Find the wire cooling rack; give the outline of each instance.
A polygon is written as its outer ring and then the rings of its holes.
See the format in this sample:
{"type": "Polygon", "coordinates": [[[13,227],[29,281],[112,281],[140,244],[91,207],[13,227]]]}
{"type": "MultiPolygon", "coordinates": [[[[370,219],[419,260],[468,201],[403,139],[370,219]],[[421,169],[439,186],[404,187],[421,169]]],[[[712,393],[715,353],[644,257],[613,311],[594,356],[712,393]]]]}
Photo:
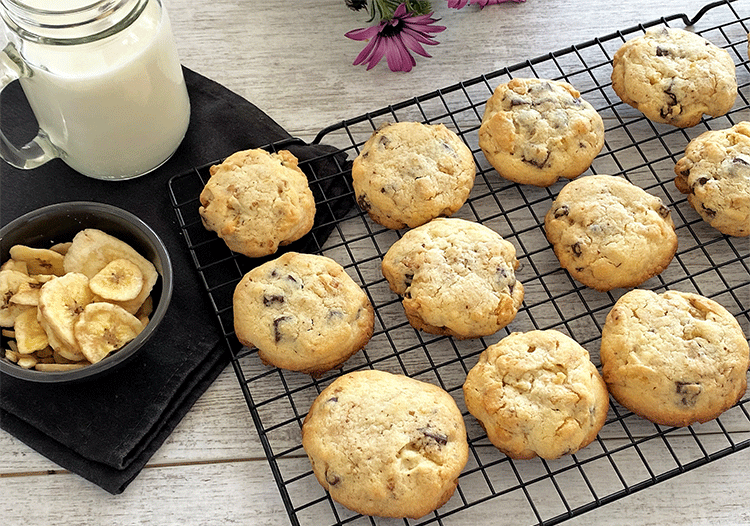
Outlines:
{"type": "MultiPolygon", "coordinates": [[[[236,283],[257,261],[230,252],[220,240],[202,227],[198,213],[198,195],[208,179],[208,165],[171,179],[169,188],[182,231],[225,334],[232,363],[292,524],[393,524],[401,521],[360,516],[335,503],[316,481],[300,441],[300,426],[313,399],[340,374],[362,368],[377,368],[435,383],[453,395],[465,415],[471,454],[454,496],[445,506],[419,520],[403,520],[405,524],[497,524],[500,510],[508,514],[513,524],[555,524],[750,446],[749,396],[714,421],[681,429],[653,425],[612,402],[607,422],[592,445],[558,460],[511,460],[495,449],[463,404],[462,383],[483,350],[512,331],[553,328],[568,334],[588,349],[595,364],[599,365],[599,341],[604,318],[623,291],[597,292],[579,285],[561,268],[543,232],[543,218],[564,181],[545,189],[511,183],[500,178],[483,157],[477,137],[485,102],[497,85],[514,77],[537,77],[569,81],[595,106],[606,122],[605,145],[588,172],[621,175],[659,197],[671,207],[680,246],[669,268],[641,286],[657,291],[673,289],[698,293],[718,301],[736,316],[746,334],[750,334],[750,244],[747,238],[725,237],[704,223],[674,186],[673,168],[690,139],[707,130],[724,128],[749,118],[750,74],[747,55],[748,13],[741,15],[732,0],[709,5],[692,19],[682,14],[664,18],[549,54],[323,129],[314,141],[334,145],[339,151],[327,158],[302,163],[317,199],[318,219],[306,242],[306,250],[332,257],[364,288],[376,308],[375,332],[368,346],[337,370],[317,379],[263,365],[254,350],[241,347],[233,333],[231,297],[236,283]],[[374,129],[384,122],[408,120],[445,124],[458,133],[472,150],[479,171],[469,200],[456,216],[485,223],[515,245],[521,266],[517,273],[525,288],[525,301],[514,322],[492,337],[460,341],[415,331],[407,322],[398,297],[391,293],[380,271],[381,258],[401,233],[375,225],[356,205],[350,183],[350,163],[374,129]],[[678,129],[649,122],[640,113],[622,103],[610,88],[611,58],[622,43],[657,25],[689,28],[728,51],[737,65],[739,92],[735,108],[726,116],[705,120],[692,129],[678,129]],[[331,161],[334,174],[317,172],[319,161],[331,161]]],[[[287,143],[277,143],[268,149],[286,148],[287,143]]]]}

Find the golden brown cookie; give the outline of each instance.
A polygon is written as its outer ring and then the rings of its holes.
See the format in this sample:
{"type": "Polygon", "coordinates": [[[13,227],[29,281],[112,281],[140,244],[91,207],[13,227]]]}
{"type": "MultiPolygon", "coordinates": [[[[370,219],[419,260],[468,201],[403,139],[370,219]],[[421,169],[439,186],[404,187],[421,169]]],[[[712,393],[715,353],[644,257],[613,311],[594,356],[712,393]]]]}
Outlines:
{"type": "Polygon", "coordinates": [[[474,183],[476,168],[471,151],[457,135],[442,124],[430,125],[414,122],[398,122],[380,126],[371,136],[355,159],[352,168],[353,185],[359,207],[367,212],[372,220],[388,228],[395,229],[419,226],[436,217],[451,215],[461,208],[471,192],[474,183]]]}
{"type": "Polygon", "coordinates": [[[452,396],[438,386],[404,376],[375,370],[364,370],[350,373],[338,378],[320,393],[312,405],[302,427],[302,444],[311,462],[314,474],[333,499],[350,509],[366,515],[419,518],[445,504],[456,490],[459,476],[468,459],[468,445],[463,417],[452,396]]]}
{"type": "Polygon", "coordinates": [[[621,177],[606,175],[590,175],[568,182],[555,199],[545,218],[545,232],[563,268],[584,285],[602,291],[636,286],[663,271],[672,260],[677,248],[677,238],[669,210],[658,197],[650,194],[621,177]]]}
{"type": "Polygon", "coordinates": [[[690,127],[696,125],[704,114],[716,117],[725,114],[733,107],[737,93],[735,66],[729,53],[697,34],[678,28],[661,27],[648,30],[644,35],[625,42],[613,57],[612,86],[617,95],[626,103],[639,110],[650,120],[680,127],[690,127]]]}
{"type": "Polygon", "coordinates": [[[231,250],[253,258],[274,254],[280,245],[286,245],[300,238],[310,231],[313,226],[316,208],[313,195],[309,187],[307,177],[298,166],[298,159],[286,149],[272,154],[259,148],[234,153],[220,164],[210,168],[211,176],[200,195],[200,216],[206,229],[216,232],[226,243],[231,250]]]}
{"type": "Polygon", "coordinates": [[[289,252],[248,272],[236,286],[233,298],[233,311],[236,336],[243,345],[257,347],[259,356],[263,362],[285,369],[304,372],[316,376],[337,367],[366,345],[373,333],[374,310],[364,290],[333,260],[324,256],[289,252]]]}
{"type": "Polygon", "coordinates": [[[691,141],[685,151],[685,156],[676,163],[674,170],[677,175],[675,179],[676,187],[683,193],[687,194],[688,201],[700,216],[713,227],[725,234],[733,236],[750,236],[750,122],[741,122],[727,129],[707,131],[691,141]]]}
{"type": "Polygon", "coordinates": [[[479,144],[489,162],[501,176],[512,181],[544,187],[552,185],[561,177],[572,179],[584,172],[602,149],[604,142],[604,127],[602,119],[593,106],[583,99],[575,88],[566,82],[532,78],[517,78],[497,87],[487,103],[479,132],[479,144]]]}
{"type": "Polygon", "coordinates": [[[601,356],[604,378],[612,395],[622,406],[651,421],[663,425],[684,426],[713,419],[728,409],[742,397],[746,389],[746,377],[750,359],[747,341],[737,320],[721,304],[697,294],[669,290],[660,294],[647,290],[635,289],[622,296],[608,314],[602,331],[601,356]]]}
{"type": "Polygon", "coordinates": [[[413,327],[435,334],[447,334],[459,338],[473,338],[494,334],[513,320],[523,300],[524,292],[523,286],[516,278],[515,273],[518,263],[514,246],[488,227],[459,218],[439,218],[407,232],[390,247],[382,262],[382,271],[392,291],[403,297],[403,305],[407,318],[413,327]]]}
{"type": "Polygon", "coordinates": [[[547,459],[552,459],[575,452],[593,441],[606,420],[609,405],[607,389],[588,352],[571,338],[555,330],[540,330],[523,333],[515,332],[483,351],[478,362],[469,372],[463,387],[467,408],[481,423],[492,443],[511,458],[528,459],[537,456],[547,459]]]}

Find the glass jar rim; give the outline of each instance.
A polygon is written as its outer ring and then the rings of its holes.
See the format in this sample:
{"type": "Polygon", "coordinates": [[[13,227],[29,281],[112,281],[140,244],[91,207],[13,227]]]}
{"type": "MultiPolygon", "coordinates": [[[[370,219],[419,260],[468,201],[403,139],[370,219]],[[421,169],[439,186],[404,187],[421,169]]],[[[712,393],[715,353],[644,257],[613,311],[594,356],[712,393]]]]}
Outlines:
{"type": "MultiPolygon", "coordinates": [[[[56,45],[73,45],[87,43],[102,39],[121,31],[134,22],[145,8],[149,0],[94,0],[82,1],[80,6],[56,9],[51,6],[40,7],[29,5],[22,0],[0,0],[0,16],[8,28],[25,40],[37,43],[56,45]]],[[[154,0],[160,4],[160,0],[154,0]]]]}

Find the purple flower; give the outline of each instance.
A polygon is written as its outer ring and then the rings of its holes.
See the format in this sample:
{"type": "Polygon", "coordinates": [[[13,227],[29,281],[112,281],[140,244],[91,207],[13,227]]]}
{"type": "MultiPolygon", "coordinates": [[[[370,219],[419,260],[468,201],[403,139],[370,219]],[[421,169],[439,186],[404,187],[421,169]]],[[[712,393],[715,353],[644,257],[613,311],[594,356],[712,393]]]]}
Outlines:
{"type": "Polygon", "coordinates": [[[422,15],[414,15],[406,10],[406,6],[402,2],[395,11],[392,18],[381,20],[378,25],[359,29],[348,32],[345,36],[351,39],[369,42],[356,58],[353,64],[359,65],[367,62],[367,70],[373,68],[385,55],[389,68],[393,71],[409,72],[416,63],[409,50],[425,57],[430,57],[421,44],[434,45],[439,43],[431,38],[431,34],[443,31],[446,27],[434,25],[438,20],[432,18],[432,12],[422,15]]]}
{"type": "Polygon", "coordinates": [[[518,3],[524,2],[527,0],[448,0],[448,7],[452,8],[459,9],[463,8],[467,3],[472,4],[479,5],[480,9],[490,5],[504,3],[511,1],[518,3]]]}

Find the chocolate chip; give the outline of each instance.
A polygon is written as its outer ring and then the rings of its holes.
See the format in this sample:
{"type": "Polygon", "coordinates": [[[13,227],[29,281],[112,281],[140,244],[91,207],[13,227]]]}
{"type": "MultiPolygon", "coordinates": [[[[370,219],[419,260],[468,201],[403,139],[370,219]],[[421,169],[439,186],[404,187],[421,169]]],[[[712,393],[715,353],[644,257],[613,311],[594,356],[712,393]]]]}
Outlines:
{"type": "Polygon", "coordinates": [[[336,319],[340,319],[344,317],[343,311],[335,309],[334,310],[330,310],[327,314],[327,318],[330,320],[336,318],[336,319]]]}
{"type": "Polygon", "coordinates": [[[744,159],[740,157],[736,157],[732,159],[732,163],[746,166],[750,166],[750,163],[744,159]]]}
{"type": "Polygon", "coordinates": [[[702,203],[701,207],[707,218],[710,220],[714,219],[716,215],[716,211],[712,209],[708,208],[704,205],[702,203]]]}
{"type": "Polygon", "coordinates": [[[702,177],[697,180],[697,184],[702,186],[708,183],[709,179],[706,177],[702,177]]]}
{"type": "Polygon", "coordinates": [[[338,401],[338,397],[336,396],[332,396],[334,397],[330,397],[327,401],[329,403],[337,403],[338,401]]]}
{"type": "Polygon", "coordinates": [[[326,481],[329,485],[334,486],[340,482],[340,477],[333,473],[326,471],[325,477],[326,481]]]}
{"type": "Polygon", "coordinates": [[[686,406],[694,406],[697,402],[697,400],[702,390],[702,386],[698,383],[692,382],[675,382],[675,387],[677,394],[682,395],[681,403],[686,406]]]}
{"type": "Polygon", "coordinates": [[[663,92],[668,96],[670,100],[665,107],[660,110],[661,117],[666,118],[672,113],[672,109],[677,105],[677,96],[669,90],[673,87],[670,84],[670,88],[663,92]]]}
{"type": "Polygon", "coordinates": [[[283,295],[265,295],[263,298],[263,304],[267,307],[274,304],[282,304],[286,301],[283,295]]]}
{"type": "Polygon", "coordinates": [[[670,53],[668,49],[662,46],[657,46],[656,51],[656,56],[660,56],[661,57],[670,55],[670,53]]]}
{"type": "Polygon", "coordinates": [[[411,286],[414,277],[414,273],[406,273],[404,277],[404,288],[407,288],[411,286]]]}
{"type": "Polygon", "coordinates": [[[371,208],[371,204],[364,193],[363,195],[357,196],[357,203],[360,208],[364,211],[366,212],[370,210],[371,208]]]}
{"type": "Polygon", "coordinates": [[[521,97],[516,96],[511,98],[510,99],[510,106],[513,107],[527,105],[531,104],[530,103],[530,101],[521,97]]]}
{"type": "Polygon", "coordinates": [[[657,212],[661,217],[665,218],[669,217],[670,213],[670,211],[668,207],[663,204],[662,204],[658,207],[657,212]]]}
{"type": "Polygon", "coordinates": [[[571,246],[572,251],[575,256],[581,256],[582,252],[581,244],[578,241],[571,246]]]}
{"type": "Polygon", "coordinates": [[[390,143],[391,141],[389,137],[385,135],[381,135],[380,139],[379,140],[379,144],[383,146],[383,147],[387,147],[390,143]]]}
{"type": "Polygon", "coordinates": [[[282,316],[274,319],[273,323],[275,342],[280,342],[283,336],[280,330],[279,325],[283,322],[291,319],[291,316],[282,316]]]}
{"type": "Polygon", "coordinates": [[[522,160],[527,163],[537,167],[538,168],[543,168],[549,159],[552,152],[548,151],[544,159],[539,159],[535,158],[533,159],[529,159],[524,156],[522,160]]]}
{"type": "Polygon", "coordinates": [[[557,219],[568,215],[569,213],[569,207],[566,205],[562,205],[555,209],[554,216],[557,219]]]}
{"type": "Polygon", "coordinates": [[[418,429],[425,437],[435,440],[438,444],[442,445],[446,445],[448,441],[448,436],[444,434],[433,430],[428,426],[422,428],[418,429]]]}

